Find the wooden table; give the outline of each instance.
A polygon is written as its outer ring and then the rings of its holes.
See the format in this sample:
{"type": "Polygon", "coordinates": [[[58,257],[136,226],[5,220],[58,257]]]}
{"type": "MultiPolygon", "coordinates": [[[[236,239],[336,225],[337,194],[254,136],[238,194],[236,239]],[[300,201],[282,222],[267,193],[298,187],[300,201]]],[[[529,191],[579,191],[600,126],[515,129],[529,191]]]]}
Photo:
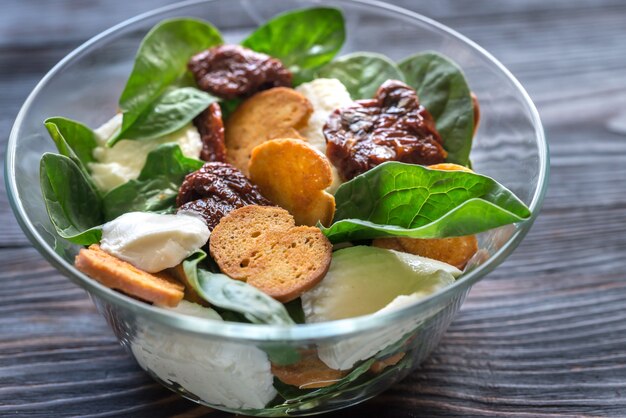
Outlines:
{"type": "MultiPolygon", "coordinates": [[[[544,209],[530,234],[509,260],[475,287],[435,353],[421,368],[380,396],[360,406],[331,415],[339,417],[494,416],[626,416],[626,3],[621,0],[497,1],[490,0],[421,2],[405,0],[396,3],[425,13],[462,32],[492,52],[521,80],[539,107],[552,150],[552,179],[544,209]]],[[[120,346],[85,294],[47,264],[31,246],[17,226],[4,195],[0,199],[0,415],[83,416],[201,416],[211,412],[165,390],[140,370],[120,346]]],[[[0,138],[5,142],[17,111],[31,89],[53,64],[89,37],[132,15],[169,2],[165,0],[147,1],[103,0],[4,0],[0,17],[0,138]]],[[[212,411],[211,418],[230,415],[212,411]]]]}

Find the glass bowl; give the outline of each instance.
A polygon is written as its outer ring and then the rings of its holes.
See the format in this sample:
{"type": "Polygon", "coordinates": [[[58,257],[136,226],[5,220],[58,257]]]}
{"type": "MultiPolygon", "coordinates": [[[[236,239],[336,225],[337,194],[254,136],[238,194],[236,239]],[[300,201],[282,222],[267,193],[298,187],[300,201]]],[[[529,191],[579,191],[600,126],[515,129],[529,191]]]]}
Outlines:
{"type": "Polygon", "coordinates": [[[33,90],[19,113],[8,142],[5,170],[10,202],[20,225],[38,251],[65,276],[86,290],[119,339],[147,372],[167,387],[185,397],[210,407],[244,414],[263,416],[308,415],[342,408],[375,396],[416,368],[436,346],[472,286],[503,261],[523,239],[539,211],[546,188],[548,173],[548,150],[537,111],[519,82],[496,60],[476,44],[448,28],[421,15],[382,3],[356,0],[209,0],[180,3],[133,18],[89,40],[57,64],[33,90]],[[463,68],[470,85],[480,101],[482,117],[472,153],[474,170],[495,178],[519,196],[533,210],[533,218],[521,224],[500,228],[479,235],[480,251],[457,282],[417,304],[390,313],[315,324],[286,327],[223,322],[180,315],[138,301],[103,286],[73,268],[73,260],[79,248],[56,237],[45,210],[39,186],[39,159],[44,152],[55,150],[42,123],[45,118],[58,115],[73,118],[95,128],[113,115],[140,40],[154,24],[167,17],[190,16],[209,20],[221,30],[227,42],[237,42],[263,21],[282,11],[326,4],[340,8],[346,17],[347,39],[341,54],[360,50],[384,53],[395,60],[423,50],[435,50],[452,58],[463,68]],[[276,401],[269,356],[278,363],[282,354],[296,350],[301,353],[324,353],[354,362],[363,374],[354,373],[330,389],[289,393],[290,402],[276,401]]]}

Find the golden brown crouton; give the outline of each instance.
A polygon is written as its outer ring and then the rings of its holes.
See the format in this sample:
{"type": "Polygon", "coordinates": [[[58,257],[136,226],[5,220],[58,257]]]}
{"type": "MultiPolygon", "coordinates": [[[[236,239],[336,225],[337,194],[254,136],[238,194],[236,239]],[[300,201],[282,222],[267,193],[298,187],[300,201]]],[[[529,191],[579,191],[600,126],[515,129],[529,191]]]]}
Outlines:
{"type": "Polygon", "coordinates": [[[222,218],[212,233],[210,241],[210,253],[219,266],[222,272],[234,279],[245,281],[281,302],[291,301],[317,284],[325,275],[330,265],[332,245],[317,227],[295,226],[294,218],[285,210],[277,207],[257,206],[247,206],[235,210],[222,218]]]}
{"type": "Polygon", "coordinates": [[[287,210],[295,219],[296,224],[314,226],[319,220],[325,227],[331,223],[335,209],[335,197],[324,190],[333,182],[331,167],[327,158],[305,142],[297,139],[274,139],[255,147],[252,151],[249,167],[250,178],[259,188],[262,194],[276,204],[287,210]]]}
{"type": "Polygon", "coordinates": [[[319,359],[314,349],[303,353],[300,361],[294,364],[283,366],[272,364],[271,368],[272,374],[284,383],[305,389],[319,388],[329,386],[335,383],[346,375],[347,371],[336,370],[330,368],[319,359]]]}
{"type": "Polygon", "coordinates": [[[163,306],[176,307],[184,295],[184,286],[165,273],[149,273],[139,269],[127,262],[119,259],[101,250],[99,246],[94,244],[87,249],[81,249],[75,259],[76,268],[106,286],[142,300],[163,306]]]}
{"type": "Polygon", "coordinates": [[[394,355],[384,359],[375,362],[370,366],[370,371],[376,374],[381,372],[388,367],[395,365],[401,360],[405,357],[406,353],[405,352],[401,352],[394,355]]]}
{"type": "Polygon", "coordinates": [[[437,164],[428,166],[428,168],[446,171],[458,171],[473,172],[472,170],[467,167],[460,165],[452,163],[441,163],[437,164]]]}
{"type": "Polygon", "coordinates": [[[256,94],[242,103],[232,115],[228,118],[225,129],[227,151],[228,155],[228,161],[247,175],[248,171],[248,163],[252,149],[258,145],[272,138],[288,136],[293,138],[296,130],[302,128],[306,125],[313,110],[309,101],[300,93],[292,89],[284,87],[276,87],[256,94]]]}

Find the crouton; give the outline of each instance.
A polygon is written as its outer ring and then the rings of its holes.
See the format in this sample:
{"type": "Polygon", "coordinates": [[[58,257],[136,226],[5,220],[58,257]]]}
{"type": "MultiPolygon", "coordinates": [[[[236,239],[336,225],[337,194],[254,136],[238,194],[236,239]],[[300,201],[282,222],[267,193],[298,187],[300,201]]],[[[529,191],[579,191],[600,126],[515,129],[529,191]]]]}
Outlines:
{"type": "Polygon", "coordinates": [[[305,142],[297,139],[273,139],[253,148],[249,166],[249,172],[251,181],[258,186],[262,194],[277,205],[287,210],[295,219],[296,224],[314,226],[318,221],[327,226],[331,223],[335,209],[335,197],[324,190],[332,184],[333,179],[330,163],[325,156],[305,142]]]}
{"type": "Polygon", "coordinates": [[[79,270],[106,286],[142,300],[166,307],[176,307],[184,295],[184,286],[168,274],[163,272],[157,273],[149,273],[139,269],[129,263],[111,255],[102,250],[98,245],[94,244],[87,249],[81,249],[75,259],[75,266],[79,270]]]}
{"type": "Polygon", "coordinates": [[[285,210],[277,207],[257,206],[253,205],[236,209],[221,219],[213,231],[210,241],[210,253],[223,273],[234,279],[244,281],[281,302],[289,302],[314,286],[324,277],[330,265],[332,245],[317,227],[295,226],[294,218],[285,210]]]}

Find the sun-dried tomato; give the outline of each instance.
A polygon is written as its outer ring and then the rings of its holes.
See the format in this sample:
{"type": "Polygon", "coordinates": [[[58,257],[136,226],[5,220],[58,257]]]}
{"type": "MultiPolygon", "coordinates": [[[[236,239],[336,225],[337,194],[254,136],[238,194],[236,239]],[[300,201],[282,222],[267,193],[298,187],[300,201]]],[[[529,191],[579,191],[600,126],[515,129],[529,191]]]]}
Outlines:
{"type": "Polygon", "coordinates": [[[425,165],[429,165],[443,162],[448,155],[442,146],[442,140],[435,127],[435,123],[429,112],[420,104],[415,90],[400,81],[388,80],[381,85],[373,99],[357,101],[349,107],[335,110],[330,116],[323,130],[327,143],[327,156],[336,167],[344,180],[348,180],[386,161],[398,161],[425,165]]]}
{"type": "Polygon", "coordinates": [[[212,103],[208,108],[196,117],[193,121],[200,134],[202,143],[202,148],[200,158],[205,161],[212,162],[226,162],[226,152],[224,128],[221,109],[219,103],[212,103]]]}
{"type": "Polygon", "coordinates": [[[179,190],[176,203],[179,212],[188,211],[195,212],[201,215],[211,231],[219,223],[220,219],[232,210],[248,205],[271,205],[270,201],[263,197],[256,186],[251,183],[238,169],[228,163],[218,162],[208,162],[198,170],[186,176],[179,190]]]}
{"type": "Polygon", "coordinates": [[[292,76],[289,70],[279,60],[237,45],[221,45],[206,50],[193,56],[188,63],[188,68],[193,74],[199,87],[204,90],[216,96],[226,99],[243,98],[248,97],[259,91],[280,86],[291,87],[292,76]]]}

